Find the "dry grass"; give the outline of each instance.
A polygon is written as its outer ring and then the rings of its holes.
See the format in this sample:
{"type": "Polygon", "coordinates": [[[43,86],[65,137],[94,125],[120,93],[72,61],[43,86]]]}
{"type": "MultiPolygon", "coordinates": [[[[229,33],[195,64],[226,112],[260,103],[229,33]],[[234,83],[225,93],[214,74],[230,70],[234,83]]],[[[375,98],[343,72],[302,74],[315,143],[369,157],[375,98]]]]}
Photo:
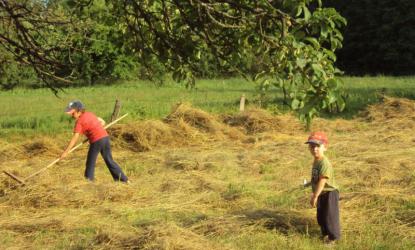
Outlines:
{"type": "MultiPolygon", "coordinates": [[[[63,162],[29,182],[27,186],[18,188],[12,179],[4,176],[0,179],[0,244],[5,249],[282,249],[321,249],[314,210],[308,207],[308,191],[300,188],[303,178],[309,179],[311,159],[304,144],[307,134],[296,119],[290,115],[274,116],[260,109],[222,118],[193,108],[186,104],[180,104],[162,121],[140,121],[111,128],[114,158],[126,171],[132,181],[130,185],[113,183],[102,161],[98,160],[95,183],[87,183],[82,178],[86,148],[79,150],[63,162]]],[[[343,237],[338,249],[402,249],[414,247],[415,235],[415,173],[413,123],[414,102],[408,100],[387,98],[384,103],[371,106],[355,120],[333,120],[317,119],[312,128],[327,131],[330,139],[328,155],[334,165],[337,179],[341,186],[341,214],[343,237]]],[[[64,146],[63,138],[45,138],[32,139],[16,138],[16,143],[0,141],[1,168],[9,170],[20,176],[27,176],[53,160],[64,146]]]]}

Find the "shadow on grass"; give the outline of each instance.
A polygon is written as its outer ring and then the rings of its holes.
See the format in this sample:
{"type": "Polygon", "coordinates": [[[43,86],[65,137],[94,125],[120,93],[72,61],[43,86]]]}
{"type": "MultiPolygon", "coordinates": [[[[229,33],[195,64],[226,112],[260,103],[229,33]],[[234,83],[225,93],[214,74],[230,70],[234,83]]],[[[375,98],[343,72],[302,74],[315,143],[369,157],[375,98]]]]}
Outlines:
{"type": "Polygon", "coordinates": [[[241,212],[244,216],[254,224],[259,224],[269,230],[275,230],[284,234],[288,234],[294,232],[314,236],[318,236],[320,233],[319,229],[315,220],[306,216],[306,215],[293,211],[275,210],[261,209],[256,210],[249,210],[241,212]]]}

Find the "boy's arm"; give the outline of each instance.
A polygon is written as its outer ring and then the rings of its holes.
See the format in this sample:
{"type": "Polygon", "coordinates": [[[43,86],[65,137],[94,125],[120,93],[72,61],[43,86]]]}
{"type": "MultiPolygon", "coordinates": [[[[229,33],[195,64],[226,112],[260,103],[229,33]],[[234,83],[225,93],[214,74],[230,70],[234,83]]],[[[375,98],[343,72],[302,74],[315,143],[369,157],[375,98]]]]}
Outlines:
{"type": "Polygon", "coordinates": [[[315,192],[313,193],[310,201],[310,205],[313,207],[315,207],[317,203],[318,196],[320,195],[326,183],[328,178],[325,176],[320,176],[320,178],[317,184],[315,192]]]}
{"type": "Polygon", "coordinates": [[[78,140],[79,138],[80,133],[75,132],[72,137],[68,145],[63,153],[61,154],[60,159],[62,159],[67,156],[67,155],[72,148],[78,140]]]}

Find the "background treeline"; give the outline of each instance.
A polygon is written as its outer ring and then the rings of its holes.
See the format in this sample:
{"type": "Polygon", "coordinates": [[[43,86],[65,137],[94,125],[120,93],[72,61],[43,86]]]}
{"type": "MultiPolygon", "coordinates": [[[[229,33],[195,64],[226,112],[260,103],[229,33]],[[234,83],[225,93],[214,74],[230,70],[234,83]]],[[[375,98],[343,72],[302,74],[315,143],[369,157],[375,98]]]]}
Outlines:
{"type": "MultiPolygon", "coordinates": [[[[150,20],[154,25],[153,30],[139,25],[135,27],[131,26],[130,14],[124,10],[129,8],[122,6],[122,1],[95,0],[91,1],[75,0],[53,0],[49,1],[33,0],[20,4],[17,0],[12,0],[9,5],[3,2],[0,11],[0,70],[0,89],[11,89],[17,86],[34,88],[47,86],[41,82],[49,79],[39,79],[39,72],[35,72],[37,66],[40,70],[46,63],[58,65],[59,71],[49,70],[55,76],[64,76],[71,81],[70,86],[78,84],[83,86],[128,79],[151,79],[158,84],[162,83],[166,73],[172,70],[165,61],[168,55],[154,53],[163,50],[167,43],[161,34],[155,44],[145,43],[160,34],[154,34],[154,30],[164,29],[158,25],[158,20],[150,20]],[[46,33],[41,32],[30,38],[31,30],[22,26],[28,23],[34,24],[33,29],[38,28],[46,33]],[[9,37],[28,42],[22,44],[21,49],[16,49],[15,41],[10,42],[9,37]],[[45,45],[50,47],[50,54],[37,52],[45,45]],[[24,62],[16,60],[24,57],[32,58],[24,62]],[[48,34],[45,25],[54,26],[48,34]],[[42,15],[42,10],[47,19],[37,17],[42,15]],[[42,44],[35,44],[37,40],[42,40],[42,44]],[[12,49],[3,46],[11,45],[12,49]]],[[[195,77],[206,78],[235,75],[235,70],[227,65],[220,64],[218,60],[210,53],[200,53],[197,62],[193,65],[192,70],[195,77]]],[[[183,37],[182,41],[176,41],[183,49],[191,53],[195,50],[191,47],[192,39],[188,37],[183,37]]],[[[250,69],[256,59],[245,55],[239,63],[250,69]]],[[[156,2],[147,11],[156,13],[161,7],[156,2]]],[[[54,87],[60,87],[58,79],[52,79],[54,87]]],[[[183,51],[176,51],[178,55],[183,51]]],[[[146,18],[140,15],[141,20],[146,18]]],[[[64,81],[61,86],[66,86],[64,81]]]]}
{"type": "MultiPolygon", "coordinates": [[[[56,0],[44,2],[48,7],[48,11],[76,20],[79,24],[77,30],[69,30],[61,29],[61,33],[76,34],[65,37],[68,47],[78,48],[67,53],[61,53],[56,60],[63,64],[73,65],[77,68],[66,67],[62,72],[53,72],[58,75],[71,75],[82,85],[108,81],[116,79],[153,79],[160,83],[167,71],[163,62],[155,55],[148,54],[144,57],[138,58],[136,50],[143,50],[146,44],[137,45],[132,35],[129,40],[128,28],[124,19],[126,13],[118,13],[115,5],[103,0],[87,1],[56,0]]],[[[397,75],[414,74],[415,64],[415,1],[411,0],[328,0],[323,2],[324,6],[333,7],[341,13],[347,20],[348,24],[344,29],[344,37],[343,48],[337,52],[337,66],[347,74],[352,75],[379,74],[397,75]]],[[[17,86],[37,87],[40,80],[34,69],[15,61],[16,56],[0,46],[0,86],[4,89],[10,89],[17,86]]],[[[197,63],[192,69],[195,77],[208,78],[230,76],[237,74],[234,68],[220,63],[211,53],[202,54],[197,63]]],[[[263,58],[253,54],[246,54],[238,60],[239,68],[245,69],[245,73],[253,75],[262,71],[259,61],[263,58]]],[[[59,42],[64,39],[62,35],[52,33],[48,39],[50,43],[59,42]]],[[[0,26],[0,32],[7,32],[9,24],[3,20],[0,26]]],[[[186,48],[186,41],[183,41],[183,47],[186,48]]],[[[62,43],[62,49],[66,44],[62,43]]]]}
{"type": "Polygon", "coordinates": [[[415,74],[415,0],[327,0],[325,5],[332,6],[343,16],[347,19],[348,23],[344,30],[344,37],[343,48],[336,53],[338,57],[337,65],[348,74],[356,75],[373,74],[405,75],[415,74]]]}
{"type": "MultiPolygon", "coordinates": [[[[292,73],[298,68],[305,72],[313,65],[308,63],[313,58],[335,60],[335,56],[325,49],[334,50],[341,46],[342,35],[335,29],[343,22],[333,11],[317,11],[312,15],[306,6],[316,7],[318,1],[312,0],[290,1],[229,1],[218,6],[213,3],[208,3],[187,1],[174,3],[163,1],[137,1],[77,0],[23,1],[13,0],[9,2],[2,2],[0,8],[0,85],[2,89],[11,89],[16,86],[45,87],[59,87],[67,86],[61,79],[70,80],[71,84],[88,85],[120,79],[151,79],[160,84],[168,71],[177,80],[203,78],[225,77],[243,73],[250,77],[262,72],[281,72],[283,79],[293,79],[301,75],[292,73]],[[298,50],[307,50],[303,54],[311,53],[309,44],[322,51],[322,55],[305,56],[307,60],[297,56],[289,57],[298,50]],[[231,15],[243,17],[241,21],[231,15]],[[45,79],[38,79],[39,75],[45,79]]],[[[312,68],[310,71],[321,70],[332,63],[323,61],[324,66],[312,68]]]]}

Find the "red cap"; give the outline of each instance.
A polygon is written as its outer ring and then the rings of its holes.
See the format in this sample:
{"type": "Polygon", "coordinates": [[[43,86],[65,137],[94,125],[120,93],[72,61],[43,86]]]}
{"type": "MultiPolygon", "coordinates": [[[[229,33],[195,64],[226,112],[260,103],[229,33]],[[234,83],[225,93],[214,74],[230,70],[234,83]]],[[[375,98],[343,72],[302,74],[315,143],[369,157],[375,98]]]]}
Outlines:
{"type": "Polygon", "coordinates": [[[306,144],[312,143],[316,144],[321,145],[323,144],[327,146],[328,144],[328,139],[325,133],[323,132],[313,132],[308,138],[306,144]]]}

